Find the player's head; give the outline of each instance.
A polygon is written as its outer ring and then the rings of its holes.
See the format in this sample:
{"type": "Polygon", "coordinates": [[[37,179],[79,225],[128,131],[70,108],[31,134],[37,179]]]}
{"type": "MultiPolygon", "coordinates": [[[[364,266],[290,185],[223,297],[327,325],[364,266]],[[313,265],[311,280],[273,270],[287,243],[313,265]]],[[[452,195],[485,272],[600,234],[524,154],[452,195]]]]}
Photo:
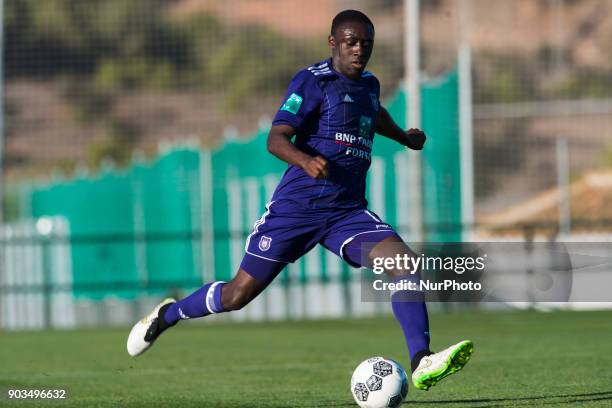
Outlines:
{"type": "Polygon", "coordinates": [[[338,70],[343,74],[351,78],[359,78],[368,62],[372,52],[374,43],[374,26],[370,19],[362,12],[355,10],[344,10],[335,16],[332,23],[330,36],[328,37],[328,41],[332,54],[334,68],[338,70]]]}

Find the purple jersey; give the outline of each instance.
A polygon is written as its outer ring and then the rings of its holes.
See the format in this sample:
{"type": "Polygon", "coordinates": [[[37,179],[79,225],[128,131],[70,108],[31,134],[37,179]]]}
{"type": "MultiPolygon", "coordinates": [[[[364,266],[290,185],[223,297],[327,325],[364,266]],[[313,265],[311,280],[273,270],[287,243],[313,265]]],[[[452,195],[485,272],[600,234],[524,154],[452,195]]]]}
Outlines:
{"type": "Polygon", "coordinates": [[[360,80],[353,80],[334,70],[329,59],[298,72],[289,85],[283,104],[273,120],[273,125],[289,125],[296,129],[295,146],[312,156],[322,155],[328,162],[329,178],[324,180],[318,180],[308,176],[304,170],[294,165],[289,165],[271,200],[290,200],[305,208],[347,208],[368,206],[365,198],[366,174],[371,162],[371,150],[379,107],[380,86],[375,76],[365,70],[360,80]]]}

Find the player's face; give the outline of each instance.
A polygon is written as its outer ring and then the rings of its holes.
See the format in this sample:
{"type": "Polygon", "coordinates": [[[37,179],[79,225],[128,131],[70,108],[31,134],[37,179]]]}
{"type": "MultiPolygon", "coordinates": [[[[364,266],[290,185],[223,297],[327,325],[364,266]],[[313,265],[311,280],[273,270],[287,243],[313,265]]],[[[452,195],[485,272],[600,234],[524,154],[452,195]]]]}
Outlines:
{"type": "Polygon", "coordinates": [[[360,77],[366,66],[372,53],[374,42],[374,28],[367,24],[357,23],[348,23],[339,27],[334,34],[329,36],[328,42],[332,51],[333,65],[335,69],[350,78],[356,79],[360,77]]]}

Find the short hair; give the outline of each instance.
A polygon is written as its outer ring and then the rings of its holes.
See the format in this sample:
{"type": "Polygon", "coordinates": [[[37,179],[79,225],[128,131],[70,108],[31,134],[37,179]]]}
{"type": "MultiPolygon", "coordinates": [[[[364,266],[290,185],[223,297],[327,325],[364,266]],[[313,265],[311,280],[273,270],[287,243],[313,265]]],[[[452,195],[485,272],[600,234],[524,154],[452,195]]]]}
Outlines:
{"type": "Polygon", "coordinates": [[[332,22],[331,31],[331,35],[334,35],[337,29],[341,26],[346,23],[360,23],[371,26],[374,30],[374,26],[371,20],[363,13],[357,10],[348,9],[340,12],[334,18],[332,22]]]}

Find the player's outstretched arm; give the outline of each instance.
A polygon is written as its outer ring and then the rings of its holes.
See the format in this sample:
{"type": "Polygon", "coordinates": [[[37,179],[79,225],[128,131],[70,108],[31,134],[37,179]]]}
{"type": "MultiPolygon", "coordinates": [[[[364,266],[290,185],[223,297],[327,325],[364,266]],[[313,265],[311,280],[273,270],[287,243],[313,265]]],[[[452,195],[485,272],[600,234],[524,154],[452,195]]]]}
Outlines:
{"type": "Polygon", "coordinates": [[[317,179],[324,179],[328,177],[328,164],[326,159],[321,156],[312,157],[299,149],[291,142],[291,139],[296,132],[294,128],[288,125],[274,125],[270,130],[267,141],[267,148],[270,153],[282,160],[290,164],[300,167],[310,176],[317,179]]]}
{"type": "Polygon", "coordinates": [[[379,134],[393,140],[413,150],[422,150],[426,139],[425,133],[419,129],[414,129],[412,128],[407,131],[405,131],[397,125],[385,108],[381,106],[377,122],[376,131],[379,134]]]}

